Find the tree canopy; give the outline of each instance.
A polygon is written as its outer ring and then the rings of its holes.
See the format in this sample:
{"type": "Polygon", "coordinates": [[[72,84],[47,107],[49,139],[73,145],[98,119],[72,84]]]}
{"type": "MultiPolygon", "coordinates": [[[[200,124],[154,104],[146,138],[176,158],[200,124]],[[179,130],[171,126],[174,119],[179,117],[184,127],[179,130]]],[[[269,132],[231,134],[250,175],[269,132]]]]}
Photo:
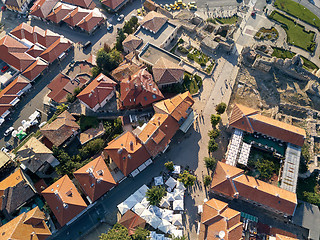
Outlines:
{"type": "MultiPolygon", "coordinates": [[[[118,50],[114,49],[109,52],[106,52],[102,47],[98,52],[96,57],[97,67],[103,71],[103,72],[108,73],[115,69],[118,66],[122,59],[121,54],[118,50]]],[[[92,72],[93,75],[96,72],[92,72]]]]}
{"type": "Polygon", "coordinates": [[[223,102],[222,102],[216,106],[216,110],[218,114],[223,114],[225,112],[227,105],[223,102]]]}
{"type": "Polygon", "coordinates": [[[137,229],[136,227],[134,234],[131,236],[133,240],[147,240],[149,239],[150,231],[146,229],[139,227],[137,229]]]}
{"type": "Polygon", "coordinates": [[[122,224],[117,223],[113,226],[114,227],[107,232],[108,233],[103,233],[99,236],[99,240],[131,240],[131,238],[128,233],[128,229],[121,225],[122,224]]]}
{"type": "Polygon", "coordinates": [[[151,205],[155,205],[153,206],[159,205],[160,202],[164,196],[166,191],[165,190],[163,187],[159,186],[153,186],[152,188],[148,189],[148,191],[146,193],[147,200],[149,201],[151,205]]]}
{"type": "Polygon", "coordinates": [[[214,152],[218,149],[218,145],[215,141],[214,139],[210,139],[208,143],[208,151],[210,152],[214,152]]]}
{"type": "Polygon", "coordinates": [[[213,171],[215,167],[217,162],[215,158],[211,157],[205,157],[204,160],[206,168],[211,170],[213,171]]]}
{"type": "Polygon", "coordinates": [[[220,115],[216,115],[212,114],[211,117],[211,123],[213,128],[216,128],[217,124],[219,123],[221,119],[220,115]]]}
{"type": "Polygon", "coordinates": [[[258,160],[257,165],[256,163],[257,168],[260,173],[260,178],[264,180],[268,180],[272,177],[275,170],[275,165],[272,161],[268,160],[258,160]]]}
{"type": "Polygon", "coordinates": [[[186,187],[191,186],[193,186],[196,180],[196,176],[192,175],[191,173],[186,170],[183,170],[185,171],[181,174],[179,174],[179,176],[178,180],[183,183],[186,187]]]}

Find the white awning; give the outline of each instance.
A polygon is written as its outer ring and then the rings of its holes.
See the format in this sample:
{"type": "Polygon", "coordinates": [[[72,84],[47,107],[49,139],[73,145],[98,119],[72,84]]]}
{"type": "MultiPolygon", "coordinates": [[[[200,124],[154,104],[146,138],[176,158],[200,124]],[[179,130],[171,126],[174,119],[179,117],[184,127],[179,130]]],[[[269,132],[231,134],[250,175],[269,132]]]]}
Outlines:
{"type": "Polygon", "coordinates": [[[198,116],[198,115],[195,116],[193,111],[191,111],[191,112],[188,116],[187,118],[181,126],[180,129],[182,131],[185,133],[186,133],[195,120],[198,116]]]}

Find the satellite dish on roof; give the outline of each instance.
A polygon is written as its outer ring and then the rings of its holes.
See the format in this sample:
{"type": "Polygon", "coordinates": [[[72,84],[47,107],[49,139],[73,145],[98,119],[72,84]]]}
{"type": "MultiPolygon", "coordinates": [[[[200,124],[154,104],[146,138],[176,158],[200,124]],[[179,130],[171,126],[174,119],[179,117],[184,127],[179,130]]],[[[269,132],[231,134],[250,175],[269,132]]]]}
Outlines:
{"type": "Polygon", "coordinates": [[[224,231],[220,231],[219,234],[218,234],[220,239],[223,239],[225,236],[225,232],[224,231]]]}

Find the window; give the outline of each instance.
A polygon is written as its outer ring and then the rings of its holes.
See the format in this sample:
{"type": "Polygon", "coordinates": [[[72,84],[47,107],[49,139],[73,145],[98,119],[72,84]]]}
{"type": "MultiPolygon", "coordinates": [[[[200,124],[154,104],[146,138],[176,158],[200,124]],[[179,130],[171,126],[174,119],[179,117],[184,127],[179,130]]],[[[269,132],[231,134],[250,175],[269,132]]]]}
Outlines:
{"type": "Polygon", "coordinates": [[[145,95],[144,100],[147,101],[147,97],[145,95]]]}
{"type": "Polygon", "coordinates": [[[153,99],[156,99],[156,95],[154,94],[152,95],[153,99]]]}

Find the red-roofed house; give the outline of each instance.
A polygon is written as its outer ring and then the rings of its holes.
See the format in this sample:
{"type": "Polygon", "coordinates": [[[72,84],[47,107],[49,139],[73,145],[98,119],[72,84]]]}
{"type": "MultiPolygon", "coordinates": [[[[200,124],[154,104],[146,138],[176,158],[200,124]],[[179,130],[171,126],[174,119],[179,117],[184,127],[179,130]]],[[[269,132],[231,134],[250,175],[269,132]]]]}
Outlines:
{"type": "Polygon", "coordinates": [[[96,8],[93,10],[77,24],[78,27],[87,32],[90,34],[100,25],[106,20],[105,16],[96,8]]]}
{"type": "Polygon", "coordinates": [[[46,18],[52,10],[56,4],[59,0],[36,0],[33,5],[30,9],[30,14],[35,17],[38,18],[46,18]]]}
{"type": "Polygon", "coordinates": [[[107,147],[104,150],[112,160],[115,163],[125,176],[127,176],[150,158],[150,155],[146,149],[139,140],[132,132],[126,132],[109,142],[107,147]]]}
{"type": "Polygon", "coordinates": [[[107,166],[101,155],[95,159],[84,166],[75,172],[74,171],[74,175],[77,180],[80,184],[83,190],[89,198],[91,202],[94,202],[111,189],[116,185],[116,183],[107,166]]]}
{"type": "Polygon", "coordinates": [[[57,24],[59,24],[62,20],[64,18],[76,8],[76,6],[71,6],[73,5],[66,4],[59,2],[58,2],[52,12],[48,15],[47,19],[57,24]]]}
{"type": "Polygon", "coordinates": [[[63,2],[69,3],[73,5],[89,9],[94,9],[96,6],[94,2],[92,1],[94,0],[63,0],[63,2]]]}
{"type": "Polygon", "coordinates": [[[146,68],[138,70],[138,72],[131,76],[127,79],[123,79],[120,84],[120,95],[121,93],[120,100],[121,102],[119,107],[120,109],[127,108],[139,107],[140,106],[144,107],[149,105],[164,98],[161,92],[153,80],[152,75],[148,72],[146,68]]]}
{"type": "Polygon", "coordinates": [[[115,94],[115,90],[116,82],[115,82],[106,76],[102,73],[100,73],[87,87],[80,92],[77,96],[82,103],[87,107],[94,111],[96,111],[100,108],[104,106],[114,95],[115,94]]]}
{"type": "Polygon", "coordinates": [[[69,25],[73,27],[74,27],[84,18],[90,13],[90,10],[85,9],[78,7],[77,7],[69,14],[64,18],[63,17],[63,21],[67,23],[69,25]]]}
{"type": "Polygon", "coordinates": [[[87,206],[87,205],[82,198],[77,189],[73,183],[67,175],[64,176],[50,186],[41,192],[42,194],[56,218],[61,226],[63,226],[69,222],[84,210],[87,206]]]}
{"type": "Polygon", "coordinates": [[[111,12],[115,12],[117,11],[125,5],[129,0],[102,0],[101,3],[105,5],[111,12]]]}
{"type": "Polygon", "coordinates": [[[38,76],[40,76],[43,71],[48,67],[48,63],[44,61],[40,58],[39,58],[34,62],[26,69],[22,72],[22,75],[29,79],[30,81],[34,81],[38,76]]]}
{"type": "Polygon", "coordinates": [[[58,58],[62,57],[62,56],[72,45],[72,43],[68,40],[65,38],[60,38],[57,40],[44,51],[40,56],[41,57],[49,63],[51,63],[55,61],[58,58]]]}

